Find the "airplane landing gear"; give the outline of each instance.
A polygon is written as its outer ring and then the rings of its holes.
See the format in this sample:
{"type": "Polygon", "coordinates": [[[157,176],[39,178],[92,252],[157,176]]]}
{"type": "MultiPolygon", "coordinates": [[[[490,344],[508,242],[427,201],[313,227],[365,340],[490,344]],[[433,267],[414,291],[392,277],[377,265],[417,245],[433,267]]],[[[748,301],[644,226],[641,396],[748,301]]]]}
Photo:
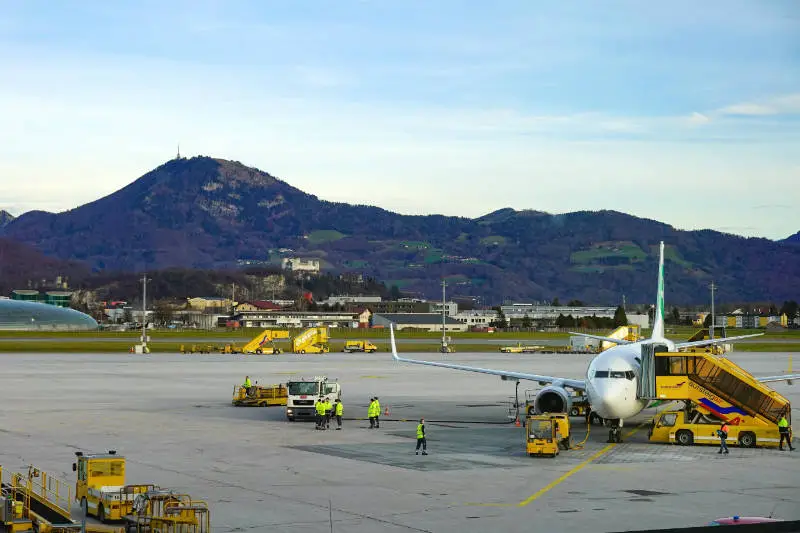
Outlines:
{"type": "Polygon", "coordinates": [[[621,431],[622,423],[620,419],[613,419],[608,421],[610,424],[608,443],[621,443],[621,431]]]}

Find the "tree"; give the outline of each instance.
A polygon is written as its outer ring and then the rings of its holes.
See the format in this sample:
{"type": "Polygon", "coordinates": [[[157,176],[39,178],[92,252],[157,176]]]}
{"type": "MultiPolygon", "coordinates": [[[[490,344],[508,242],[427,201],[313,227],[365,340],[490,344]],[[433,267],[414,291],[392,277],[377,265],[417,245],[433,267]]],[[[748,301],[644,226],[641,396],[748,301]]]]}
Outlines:
{"type": "Polygon", "coordinates": [[[508,327],[508,322],[502,310],[499,306],[493,308],[498,314],[496,320],[491,323],[492,326],[497,328],[504,329],[508,327]]]}
{"type": "Polygon", "coordinates": [[[780,315],[786,314],[789,323],[791,324],[793,320],[797,316],[798,312],[798,303],[795,301],[785,301],[782,306],[780,310],[780,315]]]}
{"type": "Polygon", "coordinates": [[[123,323],[129,323],[133,322],[133,317],[132,312],[130,308],[124,308],[123,315],[122,319],[123,323]]]}
{"type": "Polygon", "coordinates": [[[528,315],[527,312],[522,320],[522,324],[521,324],[523,328],[532,328],[533,324],[531,319],[528,315]]]}
{"type": "Polygon", "coordinates": [[[560,306],[560,302],[558,297],[556,297],[552,300],[551,305],[555,307],[556,307],[560,306]]]}
{"type": "Polygon", "coordinates": [[[567,305],[571,307],[583,307],[584,303],[580,300],[574,299],[569,301],[567,305]]]}
{"type": "Polygon", "coordinates": [[[390,291],[390,299],[394,301],[395,301],[399,300],[402,296],[399,287],[396,285],[392,285],[390,291]]]}
{"type": "Polygon", "coordinates": [[[628,325],[628,320],[624,309],[620,304],[615,311],[614,316],[614,327],[618,327],[628,325]]]}
{"type": "Polygon", "coordinates": [[[159,301],[154,304],[153,313],[153,321],[155,325],[167,325],[171,323],[173,316],[173,311],[170,305],[166,302],[162,301],[159,301]]]}
{"type": "Polygon", "coordinates": [[[647,312],[649,319],[650,323],[654,322],[655,318],[655,308],[656,307],[653,306],[649,307],[647,312]]]}
{"type": "Polygon", "coordinates": [[[678,325],[679,325],[681,320],[680,317],[680,313],[678,308],[677,307],[673,307],[672,314],[672,318],[673,324],[678,325]]]}

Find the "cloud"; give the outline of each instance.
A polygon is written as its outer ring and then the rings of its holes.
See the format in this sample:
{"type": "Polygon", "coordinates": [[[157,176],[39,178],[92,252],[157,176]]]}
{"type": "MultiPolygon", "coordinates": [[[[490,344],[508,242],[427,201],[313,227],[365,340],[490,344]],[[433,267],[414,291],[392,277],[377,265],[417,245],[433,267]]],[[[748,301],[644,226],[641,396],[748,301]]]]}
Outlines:
{"type": "Polygon", "coordinates": [[[792,115],[796,114],[800,114],[800,93],[796,93],[778,96],[755,102],[745,102],[736,104],[717,110],[717,114],[721,115],[744,116],[792,115]]]}

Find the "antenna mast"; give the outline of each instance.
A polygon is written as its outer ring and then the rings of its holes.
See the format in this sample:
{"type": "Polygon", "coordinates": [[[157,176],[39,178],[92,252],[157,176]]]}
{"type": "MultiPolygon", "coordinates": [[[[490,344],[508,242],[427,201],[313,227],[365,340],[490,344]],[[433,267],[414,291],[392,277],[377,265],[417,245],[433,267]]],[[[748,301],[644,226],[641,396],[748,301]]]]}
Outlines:
{"type": "Polygon", "coordinates": [[[177,159],[179,160],[181,158],[180,153],[180,147],[178,143],[177,150],[177,159]]]}

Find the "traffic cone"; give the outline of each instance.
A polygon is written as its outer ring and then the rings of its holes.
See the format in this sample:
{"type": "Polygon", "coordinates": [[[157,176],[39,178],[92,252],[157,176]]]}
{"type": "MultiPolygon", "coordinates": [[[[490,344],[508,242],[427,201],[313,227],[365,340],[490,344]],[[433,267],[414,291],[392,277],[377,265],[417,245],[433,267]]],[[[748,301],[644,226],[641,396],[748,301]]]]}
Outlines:
{"type": "Polygon", "coordinates": [[[390,413],[388,405],[387,405],[384,412],[384,416],[389,416],[390,413]]]}
{"type": "Polygon", "coordinates": [[[521,424],[519,418],[517,417],[515,421],[515,426],[517,427],[521,427],[521,424]]]}

